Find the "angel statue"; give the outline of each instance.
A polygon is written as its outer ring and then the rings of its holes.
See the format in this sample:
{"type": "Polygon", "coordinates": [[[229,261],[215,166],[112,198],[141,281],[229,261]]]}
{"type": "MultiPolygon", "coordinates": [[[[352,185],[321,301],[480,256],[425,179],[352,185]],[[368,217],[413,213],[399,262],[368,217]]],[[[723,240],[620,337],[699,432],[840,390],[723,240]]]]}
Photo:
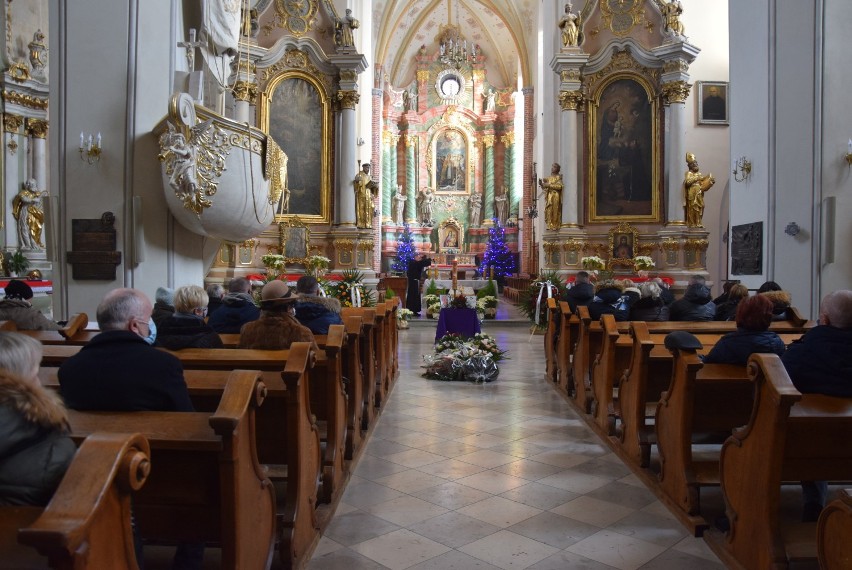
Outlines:
{"type": "Polygon", "coordinates": [[[198,154],[201,147],[201,140],[212,125],[212,119],[193,126],[189,129],[190,135],[188,142],[183,132],[176,130],[172,124],[168,123],[169,131],[162,135],[159,142],[161,151],[158,158],[161,162],[165,162],[167,167],[166,172],[170,177],[169,184],[173,189],[177,197],[183,201],[185,206],[190,207],[199,215],[203,208],[212,205],[210,201],[206,199],[200,187],[198,173],[198,154]]]}
{"type": "Polygon", "coordinates": [[[21,249],[32,250],[43,249],[41,236],[44,226],[44,212],[41,206],[42,197],[47,194],[47,191],[40,192],[37,187],[37,181],[31,178],[24,183],[23,188],[13,199],[13,216],[17,223],[17,233],[21,249]]]}

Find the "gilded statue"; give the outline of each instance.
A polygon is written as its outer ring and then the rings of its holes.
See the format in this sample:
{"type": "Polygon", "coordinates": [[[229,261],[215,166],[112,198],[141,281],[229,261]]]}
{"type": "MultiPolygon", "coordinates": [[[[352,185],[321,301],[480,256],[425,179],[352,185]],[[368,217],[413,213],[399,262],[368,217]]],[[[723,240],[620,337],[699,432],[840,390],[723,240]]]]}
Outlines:
{"type": "Polygon", "coordinates": [[[370,174],[370,163],[364,163],[361,170],[356,176],[354,180],[354,186],[356,205],[356,226],[359,228],[372,228],[373,206],[373,197],[378,191],[378,184],[371,179],[370,174]]]}
{"type": "Polygon", "coordinates": [[[685,29],[679,18],[683,11],[683,8],[680,0],[671,0],[671,1],[663,5],[663,14],[665,21],[665,29],[671,33],[678,36],[684,36],[685,29]]]}
{"type": "Polygon", "coordinates": [[[335,34],[334,38],[336,46],[340,48],[354,47],[354,41],[353,30],[360,27],[360,22],[352,16],[352,9],[346,9],[344,18],[338,19],[335,25],[335,34]]]}
{"type": "Polygon", "coordinates": [[[23,188],[13,199],[13,216],[17,223],[18,238],[21,249],[34,250],[45,248],[42,242],[42,233],[44,226],[44,212],[41,206],[42,197],[48,193],[38,191],[36,180],[31,178],[24,183],[23,188]]]}
{"type": "Polygon", "coordinates": [[[565,12],[557,25],[561,31],[561,36],[563,47],[575,47],[579,45],[580,27],[580,23],[579,14],[572,12],[573,5],[569,3],[565,5],[565,12]]]}
{"type": "Polygon", "coordinates": [[[703,196],[715,183],[715,179],[712,174],[702,175],[699,170],[699,166],[694,153],[686,153],[686,160],[688,167],[684,180],[685,198],[685,210],[687,227],[704,228],[702,221],[705,205],[703,196]]]}
{"type": "Polygon", "coordinates": [[[553,230],[561,228],[561,195],[563,188],[563,181],[561,173],[561,166],[557,163],[553,163],[551,173],[551,175],[538,181],[539,186],[545,193],[545,221],[547,229],[553,230]]]}

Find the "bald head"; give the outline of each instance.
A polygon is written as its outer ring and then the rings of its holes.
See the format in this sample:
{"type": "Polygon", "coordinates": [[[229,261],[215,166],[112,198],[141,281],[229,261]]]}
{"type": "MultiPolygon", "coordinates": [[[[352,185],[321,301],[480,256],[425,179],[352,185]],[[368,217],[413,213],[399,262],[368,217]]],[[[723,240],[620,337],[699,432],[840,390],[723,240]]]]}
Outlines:
{"type": "Polygon", "coordinates": [[[145,294],[135,289],[121,288],[112,291],[107,294],[97,308],[97,319],[99,327],[102,331],[117,330],[130,330],[137,320],[147,323],[152,313],[152,304],[145,294]]]}
{"type": "Polygon", "coordinates": [[[839,328],[848,328],[852,327],[852,291],[848,290],[839,290],[827,294],[823,299],[820,305],[820,324],[829,325],[839,328]]]}

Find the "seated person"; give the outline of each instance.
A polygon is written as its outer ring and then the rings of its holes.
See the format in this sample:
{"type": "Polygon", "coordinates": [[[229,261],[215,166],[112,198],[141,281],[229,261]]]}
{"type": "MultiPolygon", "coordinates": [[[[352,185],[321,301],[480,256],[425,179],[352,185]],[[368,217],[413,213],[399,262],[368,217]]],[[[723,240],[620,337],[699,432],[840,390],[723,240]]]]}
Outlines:
{"type": "Polygon", "coordinates": [[[155,301],[153,308],[152,317],[156,327],[159,327],[163,321],[174,313],[174,290],[166,287],[158,287],[155,293],[155,301]]]}
{"type": "Polygon", "coordinates": [[[580,271],[576,274],[574,283],[566,291],[563,298],[569,305],[572,313],[575,313],[578,305],[588,305],[593,299],[595,295],[595,288],[590,279],[589,273],[585,271],[580,271]]]}
{"type": "Polygon", "coordinates": [[[759,287],[757,293],[766,296],[772,301],[774,306],[773,311],[773,320],[787,320],[787,309],[790,308],[792,296],[789,292],[783,290],[780,285],[773,281],[767,281],[759,287]]]}
{"type": "MultiPolygon", "coordinates": [[[[793,342],[781,358],[792,382],[801,393],[813,393],[845,398],[852,398],[852,290],[839,290],[824,296],[819,309],[819,325],[806,332],[801,339],[793,342]]],[[[804,503],[803,522],[816,521],[827,499],[827,483],[820,481],[802,481],[804,503]]]]}
{"type": "Polygon", "coordinates": [[[692,277],[683,297],[670,305],[670,321],[708,321],[713,320],[716,308],[712,300],[709,288],[705,284],[704,276],[697,275],[692,277]]]}
{"type": "Polygon", "coordinates": [[[670,288],[669,284],[659,277],[654,277],[649,280],[656,283],[660,287],[661,291],[660,296],[664,303],[669,306],[675,301],[674,296],[670,288]]]}
{"type": "Polygon", "coordinates": [[[631,307],[640,297],[639,290],[633,287],[626,287],[624,282],[616,280],[606,280],[596,284],[596,294],[594,300],[587,305],[592,320],[599,320],[603,314],[613,314],[616,321],[629,321],[631,307]]]}
{"type": "Polygon", "coordinates": [[[225,292],[223,285],[216,283],[208,286],[206,290],[209,299],[208,308],[208,315],[212,314],[217,309],[222,305],[225,292]]]}
{"type": "Polygon", "coordinates": [[[204,289],[196,285],[190,285],[178,288],[175,293],[174,298],[175,313],[164,320],[158,329],[156,345],[171,350],[179,350],[185,348],[224,348],[220,336],[210,326],[205,323],[204,318],[207,314],[208,296],[204,289]]]}
{"type": "Polygon", "coordinates": [[[641,284],[639,287],[641,298],[631,306],[630,319],[636,321],[669,321],[669,308],[662,297],[662,289],[659,284],[654,281],[648,281],[641,284]]]}
{"type": "Polygon", "coordinates": [[[334,298],[319,296],[319,284],[315,277],[304,275],[297,281],[296,288],[299,298],[295,307],[295,317],[302,324],[307,327],[315,334],[328,334],[329,326],[335,324],[344,324],[340,315],[341,307],[340,302],[334,298]]]}
{"type": "Polygon", "coordinates": [[[234,334],[239,333],[242,326],[247,323],[259,319],[260,311],[257,307],[251,294],[251,282],[247,279],[240,276],[231,280],[229,284],[229,293],[223,298],[222,306],[208,318],[208,323],[216,333],[227,333],[234,334]]]}
{"type": "Polygon", "coordinates": [[[244,325],[240,333],[239,348],[272,350],[289,349],[291,342],[310,342],[314,348],[318,348],[314,340],[313,334],[309,329],[298,322],[295,317],[295,304],[299,297],[282,281],[276,280],[266,283],[261,292],[261,315],[259,319],[244,325]]]}
{"type": "Polygon", "coordinates": [[[0,303],[0,320],[13,321],[19,330],[59,330],[60,326],[46,317],[37,309],[33,308],[30,301],[33,297],[33,292],[29,285],[23,281],[11,279],[5,288],[5,297],[0,303]]]}
{"type": "Polygon", "coordinates": [[[766,297],[757,295],[746,298],[740,302],[736,311],[736,318],[737,330],[720,338],[703,360],[706,363],[736,364],[745,365],[750,355],[754,353],[774,353],[780,356],[785,352],[785,344],[778,335],[768,329],[772,320],[772,302],[766,297]]]}
{"type": "Polygon", "coordinates": [[[735,320],[738,305],[744,299],[748,297],[748,290],[746,286],[740,283],[733,283],[727,290],[725,297],[726,300],[716,305],[716,310],[714,320],[719,321],[728,321],[735,320]]]}
{"type": "Polygon", "coordinates": [[[53,391],[43,388],[38,378],[39,365],[42,357],[42,345],[37,340],[16,332],[0,332],[0,430],[3,435],[0,439],[0,505],[30,505],[43,506],[48,503],[76,453],[76,446],[68,435],[68,423],[66,410],[60,399],[53,391]]]}

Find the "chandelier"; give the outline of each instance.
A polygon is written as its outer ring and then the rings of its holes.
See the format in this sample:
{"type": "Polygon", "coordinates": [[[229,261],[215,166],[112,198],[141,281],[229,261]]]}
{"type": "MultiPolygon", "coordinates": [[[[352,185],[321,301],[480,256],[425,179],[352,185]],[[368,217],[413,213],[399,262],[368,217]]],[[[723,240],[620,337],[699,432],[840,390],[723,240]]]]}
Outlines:
{"type": "Polygon", "coordinates": [[[454,27],[449,29],[441,41],[439,61],[444,64],[459,69],[464,65],[470,63],[475,63],[477,55],[475,44],[471,43],[471,48],[469,53],[468,50],[467,40],[462,40],[457,30],[454,27]]]}

